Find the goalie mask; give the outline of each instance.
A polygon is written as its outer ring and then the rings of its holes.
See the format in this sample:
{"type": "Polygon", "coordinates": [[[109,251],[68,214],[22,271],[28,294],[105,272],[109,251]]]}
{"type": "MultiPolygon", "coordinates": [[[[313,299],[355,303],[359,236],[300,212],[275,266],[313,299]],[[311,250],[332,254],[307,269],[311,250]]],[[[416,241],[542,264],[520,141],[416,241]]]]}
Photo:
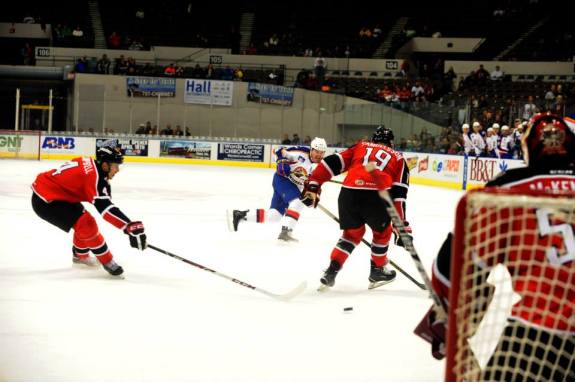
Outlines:
{"type": "Polygon", "coordinates": [[[550,113],[539,113],[532,118],[523,137],[522,148],[525,161],[528,165],[537,163],[542,160],[549,159],[548,157],[566,157],[570,163],[575,163],[575,134],[565,122],[563,119],[550,113]]]}
{"type": "Polygon", "coordinates": [[[381,126],[378,126],[372,137],[371,141],[375,143],[383,144],[391,147],[392,144],[394,139],[394,135],[391,129],[387,128],[383,125],[379,125],[381,126]]]}

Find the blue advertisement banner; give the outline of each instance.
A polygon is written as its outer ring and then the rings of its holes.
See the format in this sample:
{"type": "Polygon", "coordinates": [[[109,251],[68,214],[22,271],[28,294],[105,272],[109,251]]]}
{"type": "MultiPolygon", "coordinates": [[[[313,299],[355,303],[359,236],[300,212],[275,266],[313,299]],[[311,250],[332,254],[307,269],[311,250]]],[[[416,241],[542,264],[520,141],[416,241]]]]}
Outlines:
{"type": "Polygon", "coordinates": [[[176,89],[176,79],[172,78],[135,77],[126,77],[127,85],[127,95],[137,97],[156,97],[159,95],[163,97],[175,97],[176,89]]]}
{"type": "Polygon", "coordinates": [[[254,83],[249,82],[248,85],[248,90],[247,101],[260,103],[271,104],[286,106],[293,106],[294,88],[275,85],[268,84],[254,83]]]}
{"type": "Polygon", "coordinates": [[[148,140],[146,139],[112,138],[114,139],[96,139],[96,149],[97,149],[103,146],[112,146],[119,147],[123,155],[128,156],[148,156],[148,140]]]}
{"type": "Polygon", "coordinates": [[[76,148],[76,139],[73,137],[65,137],[48,136],[44,137],[41,149],[45,151],[56,151],[63,152],[70,151],[76,148]]]}
{"type": "Polygon", "coordinates": [[[264,162],[264,145],[260,144],[225,143],[220,143],[218,146],[218,160],[244,161],[257,162],[264,162]]]}

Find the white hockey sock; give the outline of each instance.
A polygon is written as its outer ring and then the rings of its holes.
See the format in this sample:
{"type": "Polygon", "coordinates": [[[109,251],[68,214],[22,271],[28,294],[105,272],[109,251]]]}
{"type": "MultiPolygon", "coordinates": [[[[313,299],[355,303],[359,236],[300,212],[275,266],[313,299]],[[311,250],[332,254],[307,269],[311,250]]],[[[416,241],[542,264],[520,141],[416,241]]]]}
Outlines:
{"type": "Polygon", "coordinates": [[[281,220],[282,216],[277,210],[273,209],[266,210],[262,209],[252,209],[254,210],[249,210],[246,216],[246,220],[252,222],[262,223],[271,222],[276,222],[281,220]]]}
{"type": "Polygon", "coordinates": [[[298,198],[291,201],[285,214],[281,220],[281,225],[293,229],[297,223],[300,216],[300,212],[304,209],[305,205],[301,202],[302,201],[298,198]]]}

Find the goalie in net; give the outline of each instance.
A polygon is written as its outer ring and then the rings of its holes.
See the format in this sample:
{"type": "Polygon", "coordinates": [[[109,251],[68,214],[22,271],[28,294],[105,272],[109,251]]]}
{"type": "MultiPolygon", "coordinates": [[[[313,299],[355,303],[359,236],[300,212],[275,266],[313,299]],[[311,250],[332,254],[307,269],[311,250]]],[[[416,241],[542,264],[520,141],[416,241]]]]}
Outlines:
{"type": "Polygon", "coordinates": [[[575,134],[561,118],[544,112],[531,120],[522,142],[527,167],[509,170],[487,183],[487,189],[468,193],[459,203],[454,236],[449,234],[433,265],[433,289],[441,298],[448,313],[447,323],[432,306],[414,332],[432,344],[432,353],[438,360],[446,356],[446,381],[575,381],[575,202],[575,134]]]}

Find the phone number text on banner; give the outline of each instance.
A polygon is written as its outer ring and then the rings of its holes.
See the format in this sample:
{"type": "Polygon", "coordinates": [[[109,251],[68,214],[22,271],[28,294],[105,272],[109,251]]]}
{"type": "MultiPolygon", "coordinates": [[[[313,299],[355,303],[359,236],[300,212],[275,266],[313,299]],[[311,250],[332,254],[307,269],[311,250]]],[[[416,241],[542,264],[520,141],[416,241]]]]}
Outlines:
{"type": "Polygon", "coordinates": [[[184,90],[184,102],[189,103],[211,105],[231,106],[233,97],[233,81],[218,81],[195,79],[186,79],[184,90]]]}
{"type": "Polygon", "coordinates": [[[158,95],[164,97],[174,97],[176,92],[176,80],[172,78],[162,78],[140,77],[126,77],[127,85],[127,95],[137,97],[157,97],[158,95]]]}
{"type": "Polygon", "coordinates": [[[229,143],[219,143],[218,146],[218,160],[244,161],[259,162],[263,162],[264,158],[264,145],[258,144],[251,144],[229,143]]]}

